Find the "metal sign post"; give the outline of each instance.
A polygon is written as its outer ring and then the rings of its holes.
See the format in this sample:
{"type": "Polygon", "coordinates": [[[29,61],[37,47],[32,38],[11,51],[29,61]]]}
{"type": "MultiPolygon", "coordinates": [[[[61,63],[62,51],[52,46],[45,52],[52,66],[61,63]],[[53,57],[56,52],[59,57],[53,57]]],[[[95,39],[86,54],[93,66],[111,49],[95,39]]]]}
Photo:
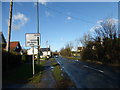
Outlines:
{"type": "Polygon", "coordinates": [[[33,73],[33,78],[35,73],[34,64],[34,46],[32,47],[33,49],[33,57],[32,61],[33,73]]]}
{"type": "MultiPolygon", "coordinates": [[[[33,54],[32,59],[32,64],[33,74],[33,78],[35,74],[35,70],[34,66],[35,68],[34,63],[34,47],[37,47],[39,42],[38,38],[40,38],[40,33],[27,33],[26,36],[26,45],[27,47],[31,47],[33,50],[32,49],[33,54]]],[[[40,44],[39,43],[39,45],[40,45],[40,44]]],[[[38,52],[39,54],[39,51],[38,52]]]]}

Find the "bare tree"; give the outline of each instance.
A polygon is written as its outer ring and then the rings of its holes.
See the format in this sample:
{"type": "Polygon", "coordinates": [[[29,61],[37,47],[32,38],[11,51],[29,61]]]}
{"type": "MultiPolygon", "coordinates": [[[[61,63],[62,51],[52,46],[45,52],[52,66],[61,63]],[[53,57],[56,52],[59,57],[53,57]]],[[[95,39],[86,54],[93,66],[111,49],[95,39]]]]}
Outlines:
{"type": "Polygon", "coordinates": [[[84,34],[83,38],[80,38],[80,43],[81,41],[82,46],[86,47],[86,45],[87,45],[90,40],[91,42],[91,35],[89,34],[84,34]]]}
{"type": "Polygon", "coordinates": [[[107,19],[100,23],[100,25],[95,28],[95,40],[97,36],[97,39],[99,37],[103,39],[108,38],[113,39],[117,38],[117,28],[116,21],[114,19],[110,18],[108,19],[107,19]]]}

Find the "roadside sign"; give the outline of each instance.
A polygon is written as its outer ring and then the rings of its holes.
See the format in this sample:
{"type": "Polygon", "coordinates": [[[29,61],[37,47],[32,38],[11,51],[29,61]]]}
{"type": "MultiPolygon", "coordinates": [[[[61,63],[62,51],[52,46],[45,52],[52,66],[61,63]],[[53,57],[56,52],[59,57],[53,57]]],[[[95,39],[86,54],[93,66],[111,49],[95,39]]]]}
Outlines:
{"type": "Polygon", "coordinates": [[[38,46],[38,38],[40,41],[40,33],[26,33],[26,45],[27,47],[38,46]]]}

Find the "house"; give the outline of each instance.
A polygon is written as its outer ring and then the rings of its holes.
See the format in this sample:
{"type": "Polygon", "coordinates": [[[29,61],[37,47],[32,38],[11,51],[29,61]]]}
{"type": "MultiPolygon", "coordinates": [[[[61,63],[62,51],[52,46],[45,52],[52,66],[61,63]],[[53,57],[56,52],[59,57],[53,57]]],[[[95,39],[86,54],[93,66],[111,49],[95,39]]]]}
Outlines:
{"type": "Polygon", "coordinates": [[[4,48],[6,47],[6,41],[4,36],[2,32],[0,32],[0,46],[1,44],[3,49],[4,48]]]}
{"type": "Polygon", "coordinates": [[[43,58],[44,57],[47,56],[51,57],[51,52],[50,48],[42,48],[40,49],[42,53],[43,58]]]}
{"type": "Polygon", "coordinates": [[[79,52],[80,52],[85,48],[83,47],[78,47],[77,50],[79,52]]]}
{"type": "Polygon", "coordinates": [[[72,55],[75,56],[80,56],[82,51],[84,48],[85,47],[79,47],[78,46],[77,51],[72,51],[72,55]]]}
{"type": "MultiPolygon", "coordinates": [[[[51,56],[51,52],[50,48],[40,48],[40,57],[42,58],[46,56],[51,56]]],[[[33,48],[31,48],[27,50],[27,54],[29,55],[33,55],[33,48]]],[[[36,48],[34,48],[34,54],[37,59],[38,49],[36,48]]]]}
{"type": "Polygon", "coordinates": [[[10,51],[22,54],[22,48],[19,42],[17,41],[15,42],[10,42],[10,51]]]}

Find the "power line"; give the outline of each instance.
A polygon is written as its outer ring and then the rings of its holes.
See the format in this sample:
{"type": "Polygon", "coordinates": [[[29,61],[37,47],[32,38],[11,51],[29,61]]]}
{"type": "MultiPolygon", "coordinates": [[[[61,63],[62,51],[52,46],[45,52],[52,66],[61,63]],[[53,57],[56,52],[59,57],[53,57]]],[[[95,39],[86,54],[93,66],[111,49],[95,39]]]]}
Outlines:
{"type": "Polygon", "coordinates": [[[55,12],[65,16],[70,17],[73,19],[82,21],[90,24],[95,24],[90,21],[85,20],[75,16],[66,14],[62,12],[55,9],[49,7],[41,4],[41,6],[42,6],[55,12]]]}

